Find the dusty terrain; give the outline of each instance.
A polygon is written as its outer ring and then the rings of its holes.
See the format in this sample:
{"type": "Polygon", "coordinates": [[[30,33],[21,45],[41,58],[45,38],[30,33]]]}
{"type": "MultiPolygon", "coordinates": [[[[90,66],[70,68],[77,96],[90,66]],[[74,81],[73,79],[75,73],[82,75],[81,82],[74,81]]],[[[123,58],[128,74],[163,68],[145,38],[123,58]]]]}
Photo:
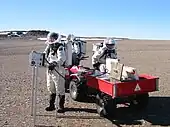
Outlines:
{"type": "MultiPolygon", "coordinates": [[[[170,79],[170,41],[159,41],[126,40],[118,42],[118,54],[122,62],[126,64],[137,68],[140,73],[146,73],[160,77],[160,89],[158,92],[150,93],[150,102],[148,106],[147,111],[143,112],[135,112],[127,108],[118,109],[116,113],[116,117],[112,119],[106,119],[100,118],[96,112],[94,103],[82,103],[73,101],[67,96],[66,102],[65,106],[68,108],[67,112],[63,115],[59,115],[59,118],[55,118],[55,111],[50,113],[46,112],[44,109],[48,104],[48,93],[46,87],[45,72],[44,68],[39,70],[38,84],[37,113],[37,125],[42,127],[55,126],[64,126],[71,127],[86,126],[101,127],[108,126],[106,127],[119,126],[119,127],[124,126],[170,126],[170,107],[169,109],[170,101],[170,89],[169,85],[170,79]]],[[[32,71],[28,64],[28,55],[31,50],[36,50],[43,51],[45,46],[43,41],[19,40],[0,40],[0,127],[29,127],[33,126],[33,119],[30,114],[31,108],[31,97],[32,71]]],[[[91,55],[92,43],[89,41],[87,51],[90,56],[91,55]]],[[[91,62],[90,58],[87,62],[82,62],[87,66],[91,66],[91,62]]]]}

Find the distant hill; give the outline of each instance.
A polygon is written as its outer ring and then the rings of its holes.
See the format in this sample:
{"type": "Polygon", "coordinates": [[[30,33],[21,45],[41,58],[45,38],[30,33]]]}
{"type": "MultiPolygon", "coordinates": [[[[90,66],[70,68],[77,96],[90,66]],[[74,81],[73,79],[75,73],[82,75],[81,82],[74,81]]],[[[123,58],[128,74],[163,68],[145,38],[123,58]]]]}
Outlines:
{"type": "Polygon", "coordinates": [[[17,31],[0,31],[0,39],[5,39],[9,38],[10,39],[14,38],[27,39],[37,39],[39,37],[46,37],[49,32],[50,31],[42,30],[35,30],[23,31],[19,31],[15,30],[17,31]]]}
{"type": "MultiPolygon", "coordinates": [[[[35,30],[23,31],[25,30],[21,31],[18,30],[14,31],[0,31],[0,39],[15,39],[13,38],[22,39],[33,39],[42,38],[46,38],[47,34],[51,31],[43,30],[35,30]]],[[[104,39],[107,37],[81,37],[79,38],[92,39],[97,39],[95,38],[100,39],[104,39]]],[[[121,38],[111,37],[115,39],[119,39],[124,40],[129,38],[121,38]]],[[[66,38],[64,37],[66,36],[62,35],[63,38],[66,38]]]]}

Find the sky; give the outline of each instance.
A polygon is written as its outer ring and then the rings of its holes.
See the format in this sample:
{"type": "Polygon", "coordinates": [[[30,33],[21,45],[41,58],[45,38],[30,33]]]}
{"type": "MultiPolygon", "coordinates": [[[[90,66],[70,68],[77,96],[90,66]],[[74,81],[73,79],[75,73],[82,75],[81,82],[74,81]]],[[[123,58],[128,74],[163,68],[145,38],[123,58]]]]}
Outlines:
{"type": "Polygon", "coordinates": [[[9,30],[29,30],[33,29],[48,30],[58,32],[65,34],[71,33],[80,36],[107,36],[122,37],[146,39],[159,39],[163,40],[170,39],[170,0],[2,0],[0,10],[0,31],[9,30]]]}

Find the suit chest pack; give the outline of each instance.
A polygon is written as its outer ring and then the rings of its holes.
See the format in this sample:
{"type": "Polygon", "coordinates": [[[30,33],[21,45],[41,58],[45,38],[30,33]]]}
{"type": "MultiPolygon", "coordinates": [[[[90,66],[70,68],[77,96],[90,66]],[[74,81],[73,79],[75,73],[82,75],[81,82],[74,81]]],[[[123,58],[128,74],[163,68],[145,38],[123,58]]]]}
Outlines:
{"type": "Polygon", "coordinates": [[[60,46],[65,46],[61,43],[56,43],[54,44],[50,44],[50,50],[54,51],[53,52],[52,56],[53,55],[55,55],[56,54],[58,49],[60,46]]]}
{"type": "Polygon", "coordinates": [[[52,52],[53,57],[55,55],[57,55],[58,48],[61,46],[62,46],[64,47],[60,49],[63,50],[64,49],[66,57],[66,61],[64,62],[65,66],[69,66],[72,65],[72,48],[71,43],[65,43],[67,42],[63,43],[65,42],[61,43],[57,43],[50,45],[50,47],[47,54],[47,57],[52,50],[53,54],[52,52]]]}
{"type": "MultiPolygon", "coordinates": [[[[50,55],[51,53],[50,58],[54,59],[57,59],[57,53],[58,49],[59,51],[64,49],[64,47],[65,46],[61,43],[53,43],[55,44],[50,44],[47,52],[47,57],[49,57],[49,53],[50,55]],[[61,47],[59,46],[63,46],[63,47],[61,47]]],[[[64,61],[64,62],[62,66],[65,66],[67,61],[64,61]]]]}
{"type": "Polygon", "coordinates": [[[113,53],[114,56],[116,53],[115,49],[113,50],[105,50],[103,54],[100,58],[104,57],[107,58],[111,58],[113,53]]]}

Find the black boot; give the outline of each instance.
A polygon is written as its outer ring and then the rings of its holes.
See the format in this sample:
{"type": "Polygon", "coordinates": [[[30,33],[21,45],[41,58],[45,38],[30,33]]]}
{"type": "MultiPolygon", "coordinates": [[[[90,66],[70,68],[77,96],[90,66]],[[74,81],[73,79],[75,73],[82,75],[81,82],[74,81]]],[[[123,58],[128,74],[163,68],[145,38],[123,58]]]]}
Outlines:
{"type": "Polygon", "coordinates": [[[55,106],[54,102],[55,104],[56,94],[51,94],[50,97],[49,104],[50,104],[48,108],[47,106],[45,110],[47,111],[51,111],[55,110],[55,106]]]}
{"type": "Polygon", "coordinates": [[[64,113],[64,107],[65,99],[65,95],[60,95],[58,96],[59,98],[59,106],[57,112],[60,113],[64,113]]]}

